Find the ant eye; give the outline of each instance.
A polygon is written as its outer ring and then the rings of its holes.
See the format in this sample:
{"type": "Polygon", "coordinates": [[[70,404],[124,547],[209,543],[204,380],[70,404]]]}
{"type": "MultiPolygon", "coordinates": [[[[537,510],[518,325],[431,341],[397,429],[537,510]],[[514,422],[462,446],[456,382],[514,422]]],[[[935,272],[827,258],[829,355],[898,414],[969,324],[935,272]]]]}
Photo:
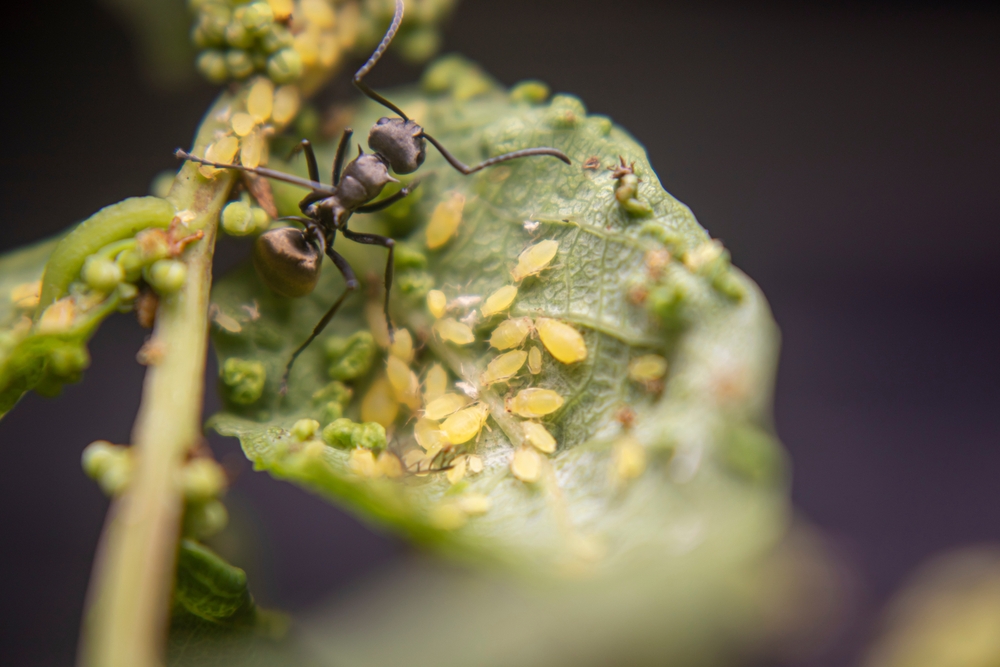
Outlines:
{"type": "Polygon", "coordinates": [[[317,284],[322,262],[322,254],[317,246],[308,240],[302,230],[290,227],[271,230],[261,235],[254,244],[253,263],[263,282],[273,291],[280,295],[290,297],[300,297],[311,293],[317,284]]]}

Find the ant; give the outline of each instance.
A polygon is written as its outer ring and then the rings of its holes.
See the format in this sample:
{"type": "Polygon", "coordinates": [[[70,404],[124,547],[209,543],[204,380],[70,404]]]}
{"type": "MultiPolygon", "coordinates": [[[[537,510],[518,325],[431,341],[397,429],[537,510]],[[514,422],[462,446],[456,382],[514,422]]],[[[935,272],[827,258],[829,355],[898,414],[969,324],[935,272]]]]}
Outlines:
{"type": "Polygon", "coordinates": [[[389,299],[393,276],[394,239],[379,235],[354,232],[347,227],[352,214],[379,212],[409,195],[418,186],[419,180],[389,196],[373,202],[389,182],[400,182],[389,174],[389,169],[400,175],[414,173],[426,158],[426,142],[430,142],[453,168],[466,175],[509,160],[531,156],[553,156],[570,165],[570,159],[558,149],[546,147],[524,149],[493,157],[471,167],[464,164],[395,105],[371,89],[363,80],[380,59],[399,29],[403,16],[403,0],[396,0],[394,17],[384,37],[372,55],[353,77],[353,83],[364,95],[397,114],[398,118],[382,117],[370,130],[368,144],[373,153],[366,153],[359,144],[359,155],[343,167],[353,130],[349,128],[344,130],[335,155],[331,186],[320,183],[317,162],[310,141],[302,140],[293,153],[303,151],[310,176],[306,179],[265,168],[218,163],[194,156],[180,149],[175,152],[176,157],[220,168],[235,169],[305,187],[312,191],[298,204],[303,215],[281,218],[302,224],[303,228],[291,227],[273,229],[259,236],[254,246],[253,261],[263,281],[274,291],[282,296],[297,297],[311,293],[317,284],[324,252],[331,260],[347,281],[345,290],[316,325],[308,339],[294,351],[282,377],[281,392],[285,394],[289,374],[296,359],[330,322],[348,295],[359,288],[360,284],[348,262],[332,248],[337,232],[357,243],[383,246],[389,251],[384,277],[385,293],[384,308],[390,339],[394,333],[389,314],[389,299]]]}

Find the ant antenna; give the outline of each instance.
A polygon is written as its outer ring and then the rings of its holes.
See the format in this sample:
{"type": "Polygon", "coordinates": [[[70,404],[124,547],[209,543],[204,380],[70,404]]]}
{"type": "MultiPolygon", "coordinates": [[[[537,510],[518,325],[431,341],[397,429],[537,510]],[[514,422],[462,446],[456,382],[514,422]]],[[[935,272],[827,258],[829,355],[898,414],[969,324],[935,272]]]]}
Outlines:
{"type": "Polygon", "coordinates": [[[330,186],[308,179],[262,167],[251,168],[236,164],[226,164],[197,157],[179,148],[174,151],[175,157],[221,169],[233,169],[262,176],[296,185],[329,195],[334,194],[334,189],[330,186]]]}
{"type": "Polygon", "coordinates": [[[555,157],[567,164],[572,164],[570,159],[561,151],[557,149],[545,147],[522,149],[491,158],[471,167],[463,163],[454,156],[437,140],[425,132],[421,132],[420,136],[427,140],[439,151],[449,164],[464,175],[469,175],[487,167],[510,160],[531,156],[545,155],[555,157]]]}
{"type": "Polygon", "coordinates": [[[391,42],[399,28],[402,21],[404,10],[404,0],[396,0],[395,13],[391,24],[382,40],[370,58],[355,74],[353,80],[354,85],[366,96],[396,113],[405,121],[409,120],[405,113],[392,103],[377,93],[364,83],[363,79],[378,62],[391,42]]]}

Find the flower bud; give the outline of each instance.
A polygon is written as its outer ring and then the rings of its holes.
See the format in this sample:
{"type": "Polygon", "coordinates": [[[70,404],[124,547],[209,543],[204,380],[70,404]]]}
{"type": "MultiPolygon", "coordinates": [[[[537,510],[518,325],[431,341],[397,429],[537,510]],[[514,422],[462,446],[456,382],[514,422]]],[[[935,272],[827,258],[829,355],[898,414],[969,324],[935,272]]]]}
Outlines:
{"type": "Polygon", "coordinates": [[[239,49],[230,49],[225,56],[226,66],[229,73],[234,79],[244,79],[253,73],[254,67],[251,57],[246,51],[239,49]]]}
{"type": "Polygon", "coordinates": [[[211,49],[202,52],[198,57],[196,62],[196,66],[199,72],[208,80],[213,83],[221,84],[227,81],[229,77],[229,71],[227,64],[225,55],[222,51],[211,49]]]}
{"type": "Polygon", "coordinates": [[[160,294],[170,294],[179,290],[183,287],[187,274],[187,268],[181,261],[166,259],[155,261],[148,269],[145,276],[150,285],[160,294]]]}
{"type": "Polygon", "coordinates": [[[233,201],[226,205],[222,213],[221,223],[225,232],[234,236],[243,236],[251,233],[255,230],[254,217],[250,206],[242,201],[233,201]]]}
{"type": "Polygon", "coordinates": [[[263,393],[266,377],[266,371],[262,362],[230,357],[224,362],[222,372],[222,382],[228,389],[228,398],[234,403],[241,405],[248,405],[257,401],[263,393]]]}
{"type": "Polygon", "coordinates": [[[96,291],[106,293],[115,289],[124,278],[124,270],[115,262],[106,258],[91,255],[85,262],[81,273],[84,281],[90,287],[96,291]]]}
{"type": "Polygon", "coordinates": [[[268,59],[267,66],[267,72],[269,77],[276,83],[287,83],[296,80],[302,75],[303,67],[303,63],[300,55],[292,48],[285,48],[278,51],[268,59]]]}
{"type": "Polygon", "coordinates": [[[320,426],[319,422],[313,419],[300,419],[292,426],[291,431],[292,436],[297,440],[303,442],[312,439],[316,432],[320,426]]]}
{"type": "Polygon", "coordinates": [[[204,502],[215,498],[223,492],[227,485],[227,479],[225,473],[220,465],[210,458],[195,458],[187,463],[181,471],[181,483],[185,499],[191,502],[204,502]]]}

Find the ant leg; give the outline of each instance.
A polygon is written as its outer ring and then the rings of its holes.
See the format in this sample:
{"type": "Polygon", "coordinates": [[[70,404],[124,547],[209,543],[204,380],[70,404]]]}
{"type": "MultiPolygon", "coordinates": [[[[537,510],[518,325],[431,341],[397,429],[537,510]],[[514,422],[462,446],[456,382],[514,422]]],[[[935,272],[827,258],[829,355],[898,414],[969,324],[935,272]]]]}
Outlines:
{"type": "Polygon", "coordinates": [[[283,395],[287,393],[287,384],[289,375],[293,365],[300,354],[319,336],[335,315],[344,301],[350,294],[359,289],[360,285],[353,270],[345,258],[328,246],[327,253],[346,280],[346,287],[343,293],[324,315],[314,328],[309,338],[294,351],[286,367],[281,381],[280,392],[283,395]]]}
{"type": "Polygon", "coordinates": [[[233,169],[266,177],[307,188],[314,191],[328,195],[334,194],[334,189],[330,186],[311,180],[262,167],[251,168],[236,164],[227,164],[212,161],[192,155],[178,148],[175,152],[175,158],[186,160],[222,169],[233,169]]]}
{"type": "Polygon", "coordinates": [[[390,341],[393,339],[393,327],[389,313],[389,300],[393,277],[394,263],[394,252],[395,240],[381,235],[353,232],[345,227],[340,231],[345,237],[357,243],[382,246],[388,248],[388,255],[384,278],[385,292],[384,310],[390,341]]]}
{"type": "Polygon", "coordinates": [[[316,157],[310,142],[308,139],[304,139],[294,147],[289,156],[289,160],[300,152],[304,152],[306,159],[308,168],[309,178],[313,181],[319,182],[320,180],[316,157]]]}
{"type": "Polygon", "coordinates": [[[339,185],[344,159],[345,159],[350,140],[354,131],[350,128],[346,128],[343,133],[339,144],[337,150],[334,162],[332,178],[332,182],[334,186],[339,185]]]}
{"type": "Polygon", "coordinates": [[[543,147],[524,149],[508,153],[488,159],[472,167],[467,166],[450,153],[441,143],[426,133],[422,133],[421,136],[430,142],[454,168],[465,175],[469,175],[482,169],[503,162],[524,157],[535,156],[550,156],[558,158],[567,164],[571,164],[570,159],[562,152],[555,148],[543,147]]]}
{"type": "Polygon", "coordinates": [[[394,37],[400,26],[404,11],[403,0],[396,0],[395,13],[391,24],[382,40],[370,58],[355,74],[353,80],[354,85],[366,96],[398,114],[404,121],[409,119],[398,107],[377,93],[364,83],[363,79],[380,59],[394,37]]]}
{"type": "Polygon", "coordinates": [[[354,213],[371,213],[381,211],[404,198],[413,192],[419,184],[420,180],[417,180],[390,196],[376,202],[355,209],[354,213]]]}

